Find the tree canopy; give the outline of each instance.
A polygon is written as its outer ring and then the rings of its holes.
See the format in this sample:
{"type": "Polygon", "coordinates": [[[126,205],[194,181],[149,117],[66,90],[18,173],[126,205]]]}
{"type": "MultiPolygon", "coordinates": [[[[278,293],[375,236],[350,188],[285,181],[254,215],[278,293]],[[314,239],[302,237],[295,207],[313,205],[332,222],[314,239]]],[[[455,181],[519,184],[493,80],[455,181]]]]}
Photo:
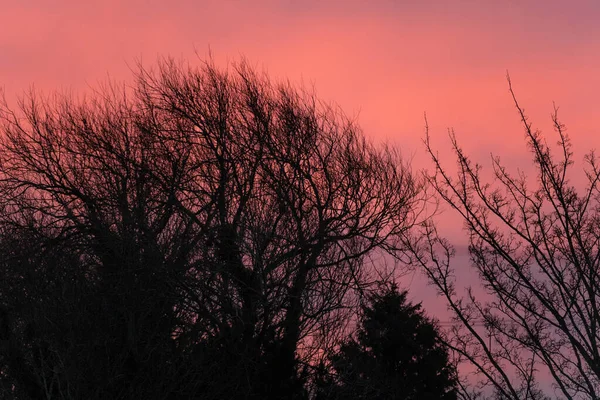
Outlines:
{"type": "Polygon", "coordinates": [[[220,69],[210,60],[197,67],[164,59],[154,69],[138,68],[133,85],[107,84],[81,98],[58,94],[46,97],[33,92],[23,96],[16,110],[4,103],[0,110],[0,228],[0,385],[6,398],[118,399],[127,398],[306,398],[306,382],[322,350],[331,346],[344,331],[346,318],[356,309],[359,293],[390,272],[369,261],[376,252],[397,250],[400,235],[418,220],[423,198],[422,184],[393,148],[373,146],[364,137],[359,127],[336,107],[320,101],[311,91],[285,83],[275,83],[243,62],[220,69]]]}

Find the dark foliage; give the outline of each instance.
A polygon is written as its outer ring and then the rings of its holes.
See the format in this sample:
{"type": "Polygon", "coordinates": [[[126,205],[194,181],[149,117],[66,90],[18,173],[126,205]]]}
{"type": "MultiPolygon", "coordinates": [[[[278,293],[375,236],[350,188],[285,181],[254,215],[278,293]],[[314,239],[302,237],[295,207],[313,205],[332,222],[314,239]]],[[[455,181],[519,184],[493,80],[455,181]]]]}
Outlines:
{"type": "Polygon", "coordinates": [[[392,286],[381,293],[373,296],[369,304],[364,307],[355,339],[349,339],[329,358],[334,375],[325,375],[320,378],[317,398],[322,400],[331,399],[391,399],[406,400],[413,399],[448,400],[457,398],[456,370],[449,360],[448,353],[441,343],[437,329],[433,323],[425,317],[420,304],[414,305],[407,302],[407,292],[399,292],[396,287],[392,286]]]}

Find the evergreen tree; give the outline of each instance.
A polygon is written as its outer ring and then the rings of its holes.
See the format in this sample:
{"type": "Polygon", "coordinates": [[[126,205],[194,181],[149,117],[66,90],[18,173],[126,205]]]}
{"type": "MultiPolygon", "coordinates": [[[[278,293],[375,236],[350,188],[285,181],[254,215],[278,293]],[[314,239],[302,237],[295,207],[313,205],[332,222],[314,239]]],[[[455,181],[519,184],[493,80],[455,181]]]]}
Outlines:
{"type": "Polygon", "coordinates": [[[400,292],[394,284],[370,298],[368,304],[364,307],[355,338],[349,338],[330,358],[330,374],[317,378],[317,398],[322,400],[343,399],[457,399],[456,371],[449,361],[448,353],[440,341],[440,337],[435,325],[424,314],[420,304],[413,305],[407,301],[407,291],[400,292]]]}

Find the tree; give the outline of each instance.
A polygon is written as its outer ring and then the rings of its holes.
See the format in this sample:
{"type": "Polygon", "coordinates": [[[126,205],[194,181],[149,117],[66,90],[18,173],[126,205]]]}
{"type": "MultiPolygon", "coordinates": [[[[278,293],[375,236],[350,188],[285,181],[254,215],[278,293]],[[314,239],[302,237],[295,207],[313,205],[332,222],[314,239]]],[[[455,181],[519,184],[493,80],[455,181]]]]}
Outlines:
{"type": "Polygon", "coordinates": [[[457,398],[456,371],[449,359],[447,351],[441,341],[435,324],[424,315],[420,304],[413,305],[407,301],[407,291],[399,292],[393,284],[385,290],[372,296],[368,304],[363,307],[356,338],[350,338],[331,356],[330,361],[334,376],[322,378],[317,398],[322,399],[441,399],[448,400],[457,398]]]}
{"type": "Polygon", "coordinates": [[[483,291],[470,287],[463,293],[455,278],[453,258],[454,249],[447,239],[441,238],[431,220],[410,238],[413,261],[421,266],[444,298],[453,315],[453,326],[443,335],[447,345],[477,372],[477,378],[469,381],[473,390],[463,393],[468,399],[477,392],[494,392],[498,399],[539,399],[547,397],[538,382],[542,375],[553,378],[556,392],[568,399],[597,399],[600,395],[599,304],[600,284],[599,269],[600,209],[598,205],[600,171],[597,158],[592,151],[584,159],[585,187],[577,187],[570,174],[574,165],[571,143],[554,109],[552,119],[558,138],[558,153],[548,145],[542,133],[534,129],[516,99],[509,80],[510,92],[524,127],[526,140],[537,175],[529,178],[523,172],[513,173],[496,157],[492,158],[493,182],[488,183],[484,177],[481,166],[473,162],[461,149],[454,134],[450,135],[459,171],[455,178],[442,164],[427,135],[426,144],[436,168],[428,180],[443,200],[463,218],[468,235],[471,266],[478,274],[483,291]]]}
{"type": "Polygon", "coordinates": [[[7,395],[23,398],[297,398],[305,396],[304,384],[318,354],[343,332],[345,318],[356,306],[356,293],[391,271],[373,267],[368,258],[377,252],[397,249],[400,235],[419,219],[423,196],[422,186],[394,149],[368,144],[357,125],[334,107],[319,101],[312,92],[286,84],[275,84],[242,62],[228,69],[217,68],[210,60],[198,68],[166,59],[150,70],[140,67],[133,87],[109,83],[81,100],[67,96],[41,97],[33,93],[22,98],[18,112],[5,104],[1,107],[0,168],[0,265],[4,279],[0,285],[0,334],[5,345],[0,352],[0,380],[7,395]]]}

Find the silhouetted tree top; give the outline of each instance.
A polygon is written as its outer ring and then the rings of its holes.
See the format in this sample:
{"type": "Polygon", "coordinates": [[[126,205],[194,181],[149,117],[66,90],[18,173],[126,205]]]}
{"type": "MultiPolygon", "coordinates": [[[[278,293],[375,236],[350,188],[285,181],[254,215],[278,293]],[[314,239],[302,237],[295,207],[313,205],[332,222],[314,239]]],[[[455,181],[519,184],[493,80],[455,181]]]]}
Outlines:
{"type": "Polygon", "coordinates": [[[293,398],[305,396],[303,386],[316,356],[343,334],[348,315],[357,307],[355,294],[390,272],[369,261],[374,252],[398,250],[400,235],[420,219],[424,198],[422,186],[393,148],[368,143],[357,125],[337,108],[319,101],[313,93],[287,83],[278,85],[243,62],[219,69],[211,60],[197,67],[164,59],[153,69],[139,68],[132,88],[109,83],[80,100],[67,96],[40,97],[34,93],[23,97],[16,112],[4,103],[0,108],[0,238],[2,274],[12,277],[0,285],[0,313],[12,351],[0,351],[0,379],[9,393],[49,394],[57,398],[115,398],[154,396],[221,398],[293,398]]]}
{"type": "Polygon", "coordinates": [[[516,99],[509,79],[509,89],[524,130],[525,143],[530,152],[535,174],[529,177],[522,171],[513,171],[494,155],[491,161],[491,179],[487,179],[482,166],[474,162],[462,149],[456,136],[451,132],[450,139],[458,167],[455,173],[443,164],[428,135],[424,141],[435,167],[428,180],[443,201],[463,219],[469,240],[470,265],[479,281],[466,288],[456,277],[455,270],[468,267],[454,259],[454,248],[448,239],[441,237],[432,220],[413,231],[409,241],[414,262],[420,266],[445,299],[452,316],[450,326],[444,336],[446,343],[458,357],[476,373],[464,384],[470,389],[463,394],[467,398],[476,398],[480,394],[494,393],[497,399],[547,399],[549,395],[572,399],[597,399],[600,395],[599,299],[600,287],[600,228],[599,188],[600,172],[598,159],[593,151],[584,156],[581,171],[585,184],[578,188],[573,181],[574,155],[569,137],[555,110],[551,117],[558,143],[553,148],[542,133],[534,128],[516,99]],[[539,383],[551,377],[554,387],[550,392],[539,383]]]}
{"type": "Polygon", "coordinates": [[[425,317],[420,304],[412,304],[407,301],[407,291],[399,292],[396,286],[392,285],[373,295],[363,308],[355,338],[349,339],[329,358],[334,374],[323,381],[320,386],[317,398],[326,399],[457,399],[456,371],[449,359],[447,350],[443,345],[436,328],[432,321],[425,317]]]}

